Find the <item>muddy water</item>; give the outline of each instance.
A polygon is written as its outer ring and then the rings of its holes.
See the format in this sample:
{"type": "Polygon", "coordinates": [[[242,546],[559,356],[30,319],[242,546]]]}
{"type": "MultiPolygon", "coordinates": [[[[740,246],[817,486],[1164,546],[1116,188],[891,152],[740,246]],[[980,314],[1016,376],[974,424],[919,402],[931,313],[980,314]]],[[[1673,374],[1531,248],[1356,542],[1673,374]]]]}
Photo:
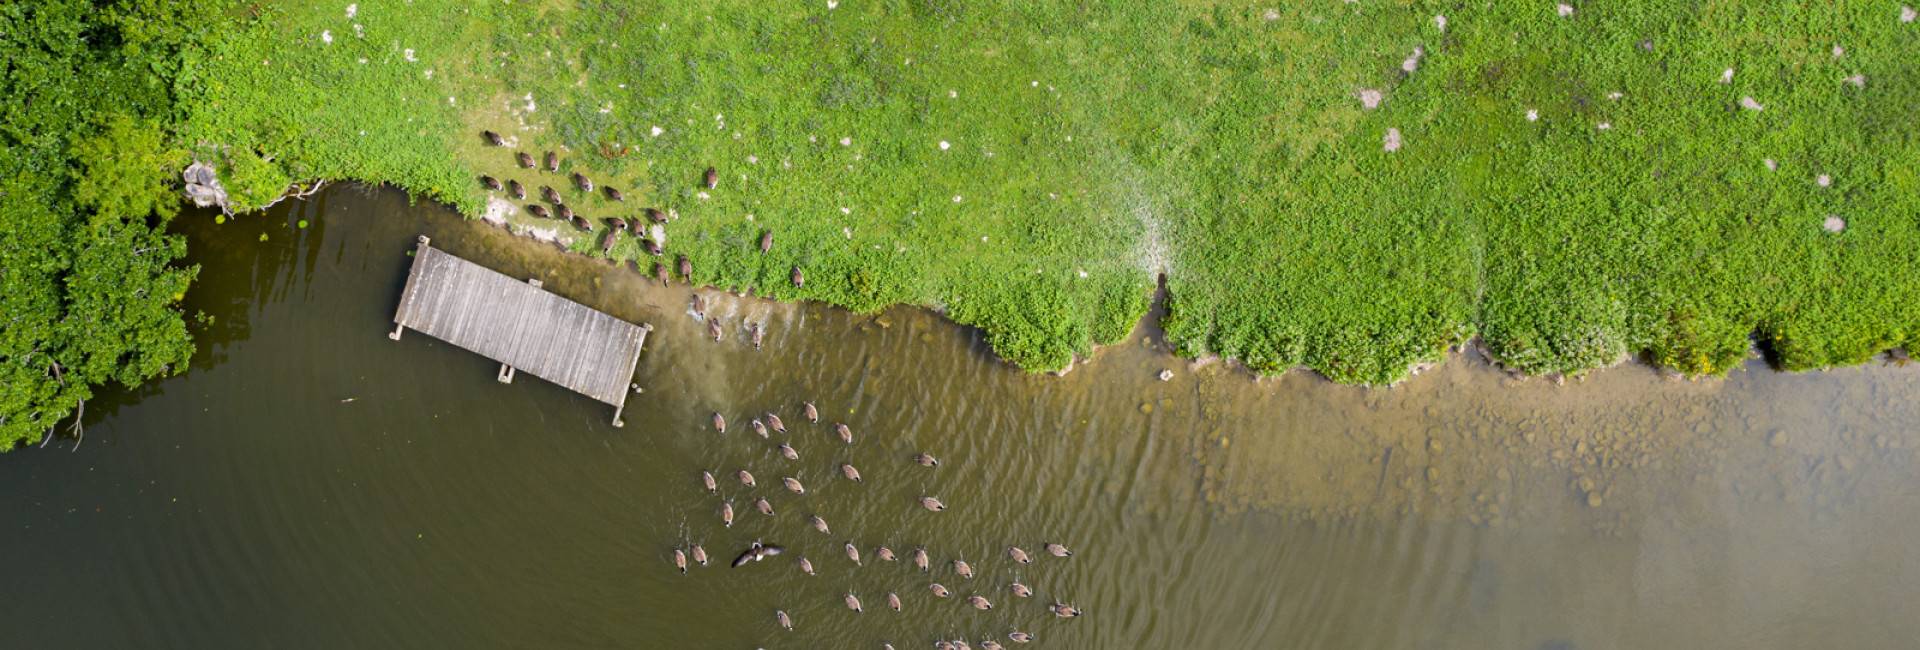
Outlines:
{"type": "Polygon", "coordinates": [[[203,274],[188,303],[207,316],[191,373],[93,403],[84,439],[0,457],[0,551],[11,557],[0,592],[10,615],[0,647],[335,648],[664,648],[927,647],[936,638],[985,639],[1024,629],[1049,648],[1900,648],[1920,637],[1920,479],[1920,369],[1878,366],[1791,376],[1755,365],[1723,381],[1685,382],[1629,365],[1566,384],[1513,380],[1465,355],[1389,391],[1339,387],[1300,373],[1261,381],[1221,364],[1189,364],[1166,355],[1149,327],[1064,377],[1028,376],[990,359],[977,335],[910,308],[868,316],[712,294],[708,311],[726,326],[715,343],[688,311],[688,293],[419,205],[393,192],[348,187],[219,227],[201,214],[180,219],[203,274]],[[441,246],[655,329],[621,430],[609,426],[610,409],[527,376],[501,386],[487,361],[415,333],[396,344],[385,337],[416,233],[441,246]],[[1012,543],[1037,554],[1043,541],[1066,542],[1077,555],[1016,566],[1003,552],[1012,543]],[[787,554],[734,570],[723,564],[753,539],[785,545],[787,554]],[[716,563],[683,576],[670,565],[671,548],[702,543],[716,563]],[[767,410],[781,414],[791,433],[761,441],[746,423],[767,410]],[[1056,598],[1084,608],[1085,617],[1061,621],[1043,610],[1056,598]],[[765,350],[747,346],[743,321],[768,323],[765,350]],[[925,575],[903,560],[924,545],[937,565],[925,575]],[[721,476],[721,497],[700,488],[700,469],[721,476]],[[856,443],[844,446],[824,424],[849,423],[856,443]],[[937,470],[908,463],[915,450],[941,457],[937,470]],[[951,508],[931,514],[913,502],[935,494],[951,508]],[[798,405],[811,398],[824,423],[807,425],[798,405]],[[980,613],[960,599],[977,592],[996,605],[980,613]],[[719,523],[722,498],[739,510],[731,529],[719,523]],[[757,490],[728,478],[739,467],[757,475],[757,490]],[[856,464],[865,482],[839,479],[840,462],[856,464]],[[1038,592],[1028,601],[1007,593],[1014,579],[1038,592]],[[779,487],[786,475],[805,482],[803,497],[779,487]],[[968,560],[977,577],[954,576],[951,560],[968,560]],[[716,410],[730,420],[725,435],[706,424],[716,410]],[[762,495],[777,509],[765,518],[749,502],[762,495]],[[848,540],[862,549],[864,566],[842,555],[848,540]],[[796,631],[776,627],[774,609],[791,614],[796,631]],[[782,440],[799,450],[798,463],[773,451],[782,440]],[[886,610],[886,592],[900,594],[905,612],[886,610]],[[861,615],[842,604],[847,592],[863,599],[861,615]],[[883,543],[904,561],[877,561],[883,543]],[[934,580],[956,597],[932,598],[934,580]],[[818,513],[831,535],[805,524],[818,513]]]}

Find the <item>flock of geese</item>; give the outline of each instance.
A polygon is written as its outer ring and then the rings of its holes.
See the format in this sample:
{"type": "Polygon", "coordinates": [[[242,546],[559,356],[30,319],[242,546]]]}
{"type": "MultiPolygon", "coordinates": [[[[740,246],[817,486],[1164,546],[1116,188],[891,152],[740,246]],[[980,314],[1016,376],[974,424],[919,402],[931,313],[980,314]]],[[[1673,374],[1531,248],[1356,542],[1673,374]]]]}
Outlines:
{"type": "MultiPolygon", "coordinates": [[[[798,461],[799,454],[780,415],[770,412],[751,420],[752,432],[770,443],[780,436],[776,449],[786,461],[798,461]]],[[[1006,547],[1005,554],[1011,562],[1024,566],[1044,558],[1066,559],[1074,553],[1061,543],[1045,542],[1036,554],[1016,545],[1006,547]]],[[[786,554],[785,546],[755,541],[735,555],[730,566],[739,568],[786,554]]],[[[709,552],[696,542],[672,549],[672,560],[676,569],[684,575],[692,568],[709,566],[709,552]]],[[[921,573],[932,573],[936,562],[924,545],[904,553],[921,573]]],[[[734,470],[729,478],[748,491],[759,489],[759,480],[746,468],[734,470]]],[[[945,511],[948,507],[937,496],[922,494],[913,499],[919,507],[933,514],[945,511]]],[[[841,549],[849,563],[863,568],[868,555],[852,541],[845,542],[841,549]]],[[[961,599],[965,606],[978,611],[994,610],[995,604],[986,596],[976,592],[961,599]]],[[[927,452],[918,452],[903,460],[931,472],[942,462],[927,452]]],[[[699,473],[701,488],[709,494],[719,496],[722,482],[710,469],[699,473]]],[[[948,563],[956,578],[971,581],[975,576],[975,570],[965,559],[955,558],[948,563]]],[[[1047,612],[1062,618],[1078,617],[1081,611],[1069,603],[1055,601],[1046,607],[1047,612]]],[[[722,500],[718,507],[720,525],[731,529],[736,519],[733,500],[722,500]]],[[[864,483],[861,473],[851,462],[840,462],[837,470],[842,479],[856,484],[864,483]]],[[[776,510],[767,495],[758,494],[751,500],[751,508],[764,516],[772,517],[776,510]]],[[[799,479],[790,476],[780,479],[780,486],[794,497],[807,495],[807,488],[799,479]]],[[[837,422],[830,427],[843,445],[854,445],[855,436],[851,426],[837,422]]],[[[883,544],[869,551],[878,562],[897,562],[902,558],[891,548],[883,544]]],[[[934,599],[949,599],[956,595],[953,590],[937,581],[928,581],[927,590],[934,599]]],[[[1034,590],[1016,579],[1006,586],[1009,594],[1016,599],[1032,598],[1034,590]]],[[[793,617],[783,609],[773,611],[773,622],[785,630],[792,631],[796,624],[793,617]]],[[[942,650],[969,650],[973,647],[963,640],[938,640],[933,647],[942,650]]],[[[860,596],[849,591],[842,596],[846,607],[856,613],[864,613],[864,604],[860,596]]],[[[815,514],[807,516],[811,527],[821,535],[833,534],[825,518],[815,514]]],[[[808,576],[815,575],[814,563],[804,556],[796,556],[791,565],[808,576]]],[[[809,425],[819,425],[819,411],[812,402],[804,402],[801,409],[809,425]]],[[[903,610],[903,595],[889,591],[883,596],[887,607],[896,612],[903,610]]],[[[1028,643],[1036,640],[1032,634],[1015,629],[1006,633],[1005,638],[1012,643],[1028,643]]],[[[711,426],[716,435],[728,432],[727,418],[716,412],[711,415],[711,426]]],[[[985,639],[978,642],[979,647],[988,650],[1003,648],[997,640],[985,639]]],[[[883,647],[893,650],[891,642],[883,647]]]]}
{"type": "MultiPolygon", "coordinates": [[[[584,233],[592,234],[596,229],[593,221],[575,212],[560,192],[548,185],[541,185],[538,194],[540,201],[524,204],[528,213],[540,219],[557,219],[584,233]]],[[[615,217],[600,219],[606,226],[599,241],[602,254],[610,256],[622,233],[631,233],[651,257],[663,257],[665,253],[661,241],[650,233],[638,217],[615,217]]],[[[515,151],[515,160],[519,168],[536,172],[559,173],[561,158],[555,151],[547,151],[539,162],[527,151],[515,151]]],[[[515,201],[527,201],[528,188],[516,179],[501,180],[489,175],[481,175],[478,180],[488,191],[503,191],[515,201]]],[[[597,185],[580,170],[570,173],[571,186],[577,193],[591,196],[597,185]]],[[[650,224],[663,226],[672,220],[677,213],[646,206],[640,212],[650,224]]],[[[715,190],[720,182],[717,168],[708,165],[700,175],[699,184],[707,190],[715,190]]],[[[654,262],[652,275],[665,286],[672,276],[665,260],[654,262]]],[[[691,284],[692,264],[685,255],[677,255],[675,270],[691,284]]],[[[486,129],[481,135],[490,146],[509,147],[509,141],[498,132],[486,129]]],[[[625,194],[614,186],[603,185],[598,187],[607,200],[624,203],[625,194]]],[[[772,230],[763,230],[757,243],[762,255],[770,252],[773,245],[772,230]]],[[[797,288],[804,286],[804,272],[798,265],[790,270],[790,282],[797,288]]]]}

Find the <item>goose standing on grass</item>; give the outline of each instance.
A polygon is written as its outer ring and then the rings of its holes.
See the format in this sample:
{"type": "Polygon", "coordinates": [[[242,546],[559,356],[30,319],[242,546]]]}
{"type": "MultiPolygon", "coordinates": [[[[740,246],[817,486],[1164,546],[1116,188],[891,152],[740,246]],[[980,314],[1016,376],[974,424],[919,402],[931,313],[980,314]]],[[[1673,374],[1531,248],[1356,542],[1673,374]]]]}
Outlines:
{"type": "Polygon", "coordinates": [[[607,217],[602,220],[611,230],[624,231],[628,229],[628,224],[624,219],[616,217],[607,217]]]}
{"type": "Polygon", "coordinates": [[[790,275],[790,280],[795,288],[803,288],[805,280],[804,275],[799,266],[793,266],[790,275]]]}
{"type": "Polygon", "coordinates": [[[502,185],[499,180],[487,175],[482,175],[479,177],[483,186],[490,190],[498,191],[502,189],[502,185]]]}
{"type": "Polygon", "coordinates": [[[563,203],[560,197],[552,187],[543,185],[540,189],[541,198],[549,203],[558,205],[563,203]]]}
{"type": "Polygon", "coordinates": [[[943,511],[947,507],[938,499],[931,496],[922,496],[919,500],[920,504],[929,511],[938,512],[943,511]]]}
{"type": "Polygon", "coordinates": [[[712,424],[717,433],[725,433],[726,429],[726,422],[724,418],[721,414],[714,412],[712,415],[712,424]]]}
{"type": "Polygon", "coordinates": [[[663,255],[663,249],[658,241],[650,237],[642,240],[642,244],[648,254],[657,257],[663,255]]]}
{"type": "Polygon", "coordinates": [[[617,244],[618,230],[614,229],[609,229],[602,235],[600,245],[603,255],[610,256],[612,248],[617,244]]]}
{"type": "Polygon", "coordinates": [[[666,214],[657,208],[649,207],[643,210],[645,216],[650,222],[658,224],[663,224],[667,222],[666,214]]]}
{"type": "Polygon", "coordinates": [[[559,165],[559,159],[556,153],[548,150],[545,154],[545,165],[548,172],[557,172],[559,165]]]}
{"type": "Polygon", "coordinates": [[[664,262],[656,262],[653,266],[653,274],[655,279],[659,282],[662,287],[667,287],[670,283],[670,276],[668,268],[664,262]]]}
{"type": "Polygon", "coordinates": [[[857,483],[862,483],[862,478],[859,472],[854,466],[849,463],[842,463],[840,467],[842,473],[845,478],[857,483]]]}
{"type": "Polygon", "coordinates": [[[817,424],[819,418],[819,414],[815,405],[810,400],[803,403],[803,412],[805,417],[812,423],[817,424]]]}
{"type": "Polygon", "coordinates": [[[846,444],[853,444],[853,434],[850,428],[843,423],[835,423],[834,428],[839,438],[846,444]]]}
{"type": "Polygon", "coordinates": [[[756,482],[754,477],[747,469],[739,469],[736,474],[739,481],[745,486],[751,488],[756,487],[756,482]]]}
{"type": "Polygon", "coordinates": [[[525,152],[516,152],[516,158],[517,162],[521,168],[531,169],[535,166],[535,162],[532,156],[525,152]]]}
{"type": "Polygon", "coordinates": [[[1044,544],[1045,550],[1050,554],[1056,557],[1066,558],[1074,554],[1063,545],[1056,543],[1049,542],[1044,544]]]}
{"type": "Polygon", "coordinates": [[[773,243],[773,238],[771,230],[764,230],[759,240],[759,249],[762,254],[769,253],[773,243]]]}
{"type": "Polygon", "coordinates": [[[491,130],[483,130],[483,137],[488,141],[491,146],[506,146],[506,141],[503,136],[496,132],[491,130]]]}
{"type": "Polygon", "coordinates": [[[619,190],[611,186],[603,186],[603,192],[608,199],[618,202],[624,202],[624,194],[619,190]]]}
{"type": "Polygon", "coordinates": [[[524,200],[526,196],[525,187],[516,180],[508,179],[508,189],[512,198],[516,200],[524,200]]]}
{"type": "Polygon", "coordinates": [[[702,177],[702,182],[705,188],[709,190],[716,189],[719,178],[717,171],[714,167],[710,166],[704,170],[702,177]]]}
{"type": "Polygon", "coordinates": [[[572,175],[572,179],[578,189],[584,192],[592,192],[594,188],[592,181],[582,173],[575,171],[572,175]]]}
{"type": "Polygon", "coordinates": [[[765,416],[769,424],[773,430],[779,433],[786,434],[787,430],[783,422],[777,414],[769,412],[765,416]]]}
{"type": "Polygon", "coordinates": [[[692,283],[691,274],[693,269],[690,261],[688,257],[684,255],[680,255],[677,259],[677,269],[685,281],[692,283]]]}
{"type": "Polygon", "coordinates": [[[539,204],[530,204],[526,206],[528,211],[536,217],[543,219],[551,219],[552,215],[546,207],[539,204]]]}
{"type": "Polygon", "coordinates": [[[563,204],[557,204],[557,213],[561,219],[576,223],[582,230],[591,230],[590,223],[585,219],[577,216],[570,206],[563,204]]]}

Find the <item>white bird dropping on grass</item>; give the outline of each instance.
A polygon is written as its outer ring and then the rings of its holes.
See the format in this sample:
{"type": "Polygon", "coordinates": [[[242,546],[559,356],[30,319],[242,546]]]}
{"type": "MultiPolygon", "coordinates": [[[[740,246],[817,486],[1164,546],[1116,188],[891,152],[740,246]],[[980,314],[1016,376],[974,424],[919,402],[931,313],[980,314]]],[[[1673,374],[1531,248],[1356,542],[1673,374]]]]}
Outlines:
{"type": "Polygon", "coordinates": [[[1397,127],[1390,127],[1386,132],[1383,138],[1383,150],[1390,153],[1398,151],[1401,147],[1402,143],[1401,134],[1397,127]]]}
{"type": "Polygon", "coordinates": [[[1448,20],[1444,15],[1435,15],[1433,21],[1439,31],[1443,32],[1447,29],[1448,20]]]}
{"type": "Polygon", "coordinates": [[[1821,174],[1816,176],[1815,181],[1817,186],[1824,188],[1830,186],[1832,181],[1831,177],[1826,174],[1821,174]]]}
{"type": "Polygon", "coordinates": [[[1525,119],[1530,122],[1537,121],[1539,117],[1537,110],[1529,109],[1525,115],[1525,119]]]}
{"type": "Polygon", "coordinates": [[[1920,18],[1920,12],[1918,12],[1911,6],[1902,6],[1900,10],[1899,22],[1904,23],[1913,23],[1918,18],[1920,18]]]}
{"type": "Polygon", "coordinates": [[[1836,215],[1830,214],[1824,218],[1822,226],[1825,231],[1831,233],[1838,233],[1844,230],[1846,226],[1845,220],[1836,215]]]}
{"type": "Polygon", "coordinates": [[[950,143],[944,140],[940,140],[938,144],[939,149],[943,151],[950,149],[950,143]]]}
{"type": "Polygon", "coordinates": [[[1773,171],[1777,170],[1777,163],[1774,159],[1770,158],[1763,159],[1763,163],[1769,171],[1773,171]]]}
{"type": "Polygon", "coordinates": [[[830,11],[838,7],[838,0],[827,0],[827,7],[830,11]]]}
{"type": "Polygon", "coordinates": [[[327,44],[331,44],[333,40],[330,30],[323,30],[321,37],[322,42],[327,44]]]}
{"type": "Polygon", "coordinates": [[[1746,109],[1758,112],[1764,111],[1765,107],[1756,100],[1750,96],[1743,96],[1740,100],[1740,106],[1746,109]]]}
{"type": "Polygon", "coordinates": [[[657,137],[665,131],[659,126],[656,125],[651,127],[650,132],[650,137],[657,137]]]}
{"type": "Polygon", "coordinates": [[[1728,84],[1731,82],[1734,75],[1734,69],[1731,67],[1724,69],[1720,76],[1719,83],[1728,84]]]}
{"type": "Polygon", "coordinates": [[[1570,17],[1574,12],[1574,7],[1565,3],[1561,3],[1556,6],[1557,13],[1561,17],[1570,17]]]}

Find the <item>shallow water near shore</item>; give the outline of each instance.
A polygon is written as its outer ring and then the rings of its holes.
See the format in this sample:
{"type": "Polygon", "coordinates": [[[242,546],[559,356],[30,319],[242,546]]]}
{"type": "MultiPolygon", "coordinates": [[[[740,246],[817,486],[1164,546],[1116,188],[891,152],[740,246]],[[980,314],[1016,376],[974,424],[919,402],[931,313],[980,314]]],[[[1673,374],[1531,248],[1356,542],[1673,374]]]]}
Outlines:
{"type": "Polygon", "coordinates": [[[1572,381],[1516,380],[1465,354],[1390,390],[1336,386],[1304,372],[1261,380],[1227,366],[1174,359],[1150,325],[1063,377],[1025,374],[994,359],[977,334],[910,307],[868,315],[705,292],[726,336],[716,344],[688,309],[690,291],[524,239],[387,190],[342,186],[219,226],[199,212],[176,220],[203,272],[186,305],[209,315],[190,373],[90,402],[85,437],[0,456],[0,550],[14,559],[0,590],[13,615],[0,647],[385,648],[453,647],[662,648],[927,647],[936,638],[1001,639],[1013,628],[1037,635],[1036,648],[1900,648],[1920,637],[1920,547],[1920,367],[1869,366],[1823,373],[1777,374],[1756,360],[1724,380],[1680,381],[1631,365],[1572,381]],[[445,249],[635,322],[654,324],[621,429],[610,426],[612,409],[526,375],[501,386],[491,362],[412,331],[397,343],[386,337],[417,233],[445,249]],[[724,564],[754,539],[786,546],[787,554],[734,570],[724,564]],[[1076,555],[1017,565],[1004,552],[1013,543],[1037,555],[1047,540],[1068,544],[1076,555]],[[703,544],[715,564],[680,575],[669,554],[685,543],[703,544]],[[762,441],[747,422],[774,410],[790,430],[762,441]],[[1058,598],[1086,610],[1080,619],[1054,619],[1044,607],[1058,598]],[[745,321],[767,323],[765,349],[748,346],[745,321]],[[920,545],[934,558],[931,575],[904,561],[920,545]],[[719,498],[699,486],[702,468],[722,479],[719,498]],[[930,514],[913,500],[936,494],[950,509],[930,514]],[[907,462],[916,450],[941,457],[935,470],[907,462]],[[820,405],[821,425],[800,417],[802,399],[820,405]],[[739,512],[731,529],[719,522],[723,497],[739,512]],[[831,434],[835,420],[853,427],[850,447],[831,434]],[[755,490],[729,478],[740,467],[757,475],[755,490]],[[1007,593],[1016,578],[1036,590],[1031,600],[1007,593]],[[840,462],[858,466],[862,484],[839,478],[840,462]],[[977,612],[962,599],[977,592],[996,606],[977,612]],[[954,576],[952,559],[969,561],[977,577],[954,576]],[[805,482],[805,496],[779,487],[786,475],[805,482]],[[883,543],[902,556],[892,564],[873,557],[883,543]],[[849,540],[863,551],[859,567],[841,553],[849,540]],[[789,612],[797,629],[780,631],[774,610],[789,612]],[[752,511],[757,496],[774,504],[773,518],[752,511]],[[716,410],[730,421],[723,435],[707,423],[716,410]],[[797,463],[774,452],[783,440],[799,451],[797,463]],[[956,597],[936,600],[927,585],[938,581],[956,597]],[[888,591],[901,595],[903,613],[885,608],[888,591]],[[866,612],[848,611],[845,593],[859,595],[866,612]],[[806,525],[818,513],[833,533],[806,525]]]}

